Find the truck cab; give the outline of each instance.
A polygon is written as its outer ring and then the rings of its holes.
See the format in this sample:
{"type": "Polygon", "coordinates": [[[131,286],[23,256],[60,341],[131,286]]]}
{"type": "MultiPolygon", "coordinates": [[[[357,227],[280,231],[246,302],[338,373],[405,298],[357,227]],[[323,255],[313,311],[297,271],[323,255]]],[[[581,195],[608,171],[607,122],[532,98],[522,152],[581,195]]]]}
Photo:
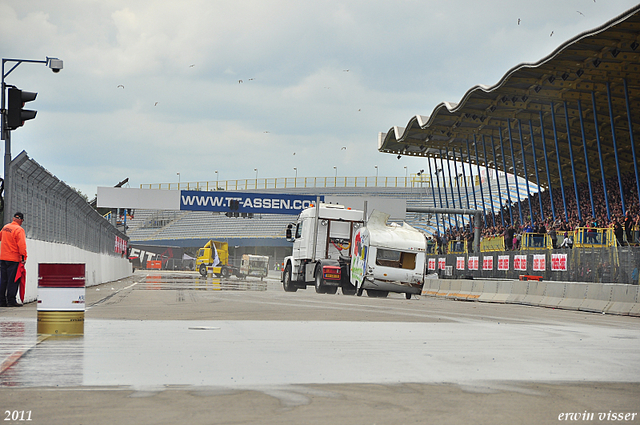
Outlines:
{"type": "Polygon", "coordinates": [[[305,289],[309,285],[314,285],[317,293],[336,293],[339,287],[343,287],[343,293],[355,293],[348,278],[349,274],[350,252],[351,241],[355,233],[363,224],[363,211],[350,209],[340,205],[320,203],[312,207],[305,209],[298,217],[297,221],[287,226],[286,235],[288,241],[293,242],[292,255],[285,258],[282,279],[284,290],[288,292],[294,292],[300,289],[305,289]]]}

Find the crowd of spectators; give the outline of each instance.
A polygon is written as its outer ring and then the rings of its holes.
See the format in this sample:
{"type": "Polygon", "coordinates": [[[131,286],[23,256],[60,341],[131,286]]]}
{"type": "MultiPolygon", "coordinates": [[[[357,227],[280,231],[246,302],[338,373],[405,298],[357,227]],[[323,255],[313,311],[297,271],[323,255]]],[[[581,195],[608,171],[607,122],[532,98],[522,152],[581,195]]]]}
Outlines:
{"type": "MultiPolygon", "coordinates": [[[[529,200],[524,200],[520,204],[513,202],[510,212],[508,205],[494,214],[487,214],[481,234],[482,238],[493,237],[503,238],[505,249],[510,250],[519,249],[523,233],[548,234],[552,242],[554,248],[571,248],[573,243],[570,237],[571,233],[579,228],[586,228],[595,233],[599,229],[613,228],[613,232],[619,245],[640,245],[640,202],[638,197],[635,174],[631,173],[622,177],[622,185],[626,212],[623,216],[618,179],[614,178],[606,180],[609,212],[605,200],[605,193],[601,181],[592,182],[592,197],[590,197],[588,183],[577,184],[578,192],[577,198],[573,185],[565,187],[564,197],[567,211],[565,216],[562,192],[559,188],[552,188],[554,216],[549,191],[533,194],[530,199],[532,216],[529,211],[529,200]],[[522,208],[522,216],[526,218],[524,223],[519,222],[520,214],[518,208],[522,208]],[[540,203],[541,201],[544,218],[540,217],[540,203]],[[578,216],[578,198],[581,214],[578,216]],[[590,206],[593,198],[593,210],[590,206]]],[[[458,227],[452,227],[442,233],[437,233],[430,239],[430,243],[435,243],[440,247],[446,247],[448,240],[466,241],[470,251],[473,244],[473,224],[458,227]]]]}

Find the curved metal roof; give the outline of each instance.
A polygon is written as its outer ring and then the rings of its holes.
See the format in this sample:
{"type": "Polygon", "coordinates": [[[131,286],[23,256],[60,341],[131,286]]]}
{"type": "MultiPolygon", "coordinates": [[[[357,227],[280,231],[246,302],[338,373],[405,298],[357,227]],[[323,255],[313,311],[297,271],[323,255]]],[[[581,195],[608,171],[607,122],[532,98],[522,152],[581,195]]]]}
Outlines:
{"type": "Polygon", "coordinates": [[[592,176],[599,176],[598,143],[599,138],[606,177],[616,177],[615,139],[621,173],[634,171],[631,144],[635,144],[636,155],[640,155],[638,147],[640,118],[640,4],[596,29],[583,33],[566,42],[545,58],[534,64],[523,63],[509,70],[496,85],[489,87],[480,85],[472,87],[457,104],[445,102],[437,105],[429,117],[419,115],[412,117],[405,128],[395,127],[379,135],[379,151],[399,155],[438,157],[448,151],[449,158],[494,166],[492,139],[496,148],[496,160],[499,170],[513,173],[513,157],[517,174],[525,178],[524,156],[528,180],[535,181],[537,165],[541,186],[548,187],[543,157],[548,160],[552,186],[558,186],[560,178],[557,163],[559,158],[564,179],[571,176],[571,155],[578,182],[586,180],[585,147],[592,176]],[[503,141],[504,151],[501,147],[500,137],[503,141]],[[482,142],[486,142],[486,155],[482,142]],[[557,150],[554,129],[557,136],[557,150]]]}

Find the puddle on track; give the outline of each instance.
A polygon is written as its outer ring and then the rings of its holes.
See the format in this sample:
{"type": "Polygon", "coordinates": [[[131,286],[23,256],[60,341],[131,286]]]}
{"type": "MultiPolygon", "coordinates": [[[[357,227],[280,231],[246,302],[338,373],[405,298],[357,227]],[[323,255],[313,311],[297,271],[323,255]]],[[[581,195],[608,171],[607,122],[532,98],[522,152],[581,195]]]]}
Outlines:
{"type": "Polygon", "coordinates": [[[206,278],[199,275],[195,276],[191,276],[164,274],[149,274],[140,282],[136,285],[135,289],[140,290],[182,290],[186,289],[193,290],[222,291],[267,291],[267,281],[254,278],[238,279],[234,277],[226,278],[206,278]]]}

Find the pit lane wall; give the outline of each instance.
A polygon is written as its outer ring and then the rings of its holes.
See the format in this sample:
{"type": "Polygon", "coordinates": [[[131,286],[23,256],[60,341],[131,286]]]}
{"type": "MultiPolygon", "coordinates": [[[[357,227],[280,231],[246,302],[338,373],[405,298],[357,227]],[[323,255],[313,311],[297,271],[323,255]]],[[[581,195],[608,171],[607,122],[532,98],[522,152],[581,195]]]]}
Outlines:
{"type": "Polygon", "coordinates": [[[423,287],[422,295],[457,300],[529,305],[535,306],[611,314],[636,316],[640,318],[640,287],[636,285],[588,283],[572,282],[520,281],[506,280],[471,280],[427,278],[423,287]]]}
{"type": "Polygon", "coordinates": [[[27,248],[28,256],[26,264],[27,274],[24,303],[37,301],[38,289],[38,263],[85,263],[85,283],[87,287],[121,279],[130,276],[132,272],[131,264],[126,257],[118,257],[84,250],[70,245],[40,241],[27,238],[27,248]]]}

